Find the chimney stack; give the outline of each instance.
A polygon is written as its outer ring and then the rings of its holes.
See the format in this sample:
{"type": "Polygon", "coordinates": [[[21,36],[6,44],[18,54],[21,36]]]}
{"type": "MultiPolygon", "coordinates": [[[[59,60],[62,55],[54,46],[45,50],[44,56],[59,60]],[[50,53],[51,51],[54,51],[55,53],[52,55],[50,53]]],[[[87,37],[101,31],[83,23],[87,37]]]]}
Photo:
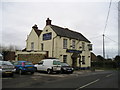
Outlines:
{"type": "Polygon", "coordinates": [[[52,19],[51,21],[48,17],[46,21],[46,26],[48,25],[52,25],[51,24],[52,19]]]}
{"type": "Polygon", "coordinates": [[[31,28],[35,29],[38,29],[37,25],[36,24],[31,28]]]}

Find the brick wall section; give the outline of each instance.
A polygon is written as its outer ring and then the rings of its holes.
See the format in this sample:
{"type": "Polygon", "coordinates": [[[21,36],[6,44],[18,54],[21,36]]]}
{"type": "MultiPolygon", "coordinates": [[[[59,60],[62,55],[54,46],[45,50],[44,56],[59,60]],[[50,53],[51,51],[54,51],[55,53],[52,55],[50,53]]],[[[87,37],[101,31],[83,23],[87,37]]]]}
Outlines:
{"type": "Polygon", "coordinates": [[[93,53],[91,51],[91,61],[97,61],[98,60],[97,56],[93,53]]]}
{"type": "Polygon", "coordinates": [[[18,54],[18,60],[20,61],[21,60],[26,61],[30,61],[34,63],[34,64],[39,62],[40,61],[45,58],[45,55],[43,54],[18,54]]]}

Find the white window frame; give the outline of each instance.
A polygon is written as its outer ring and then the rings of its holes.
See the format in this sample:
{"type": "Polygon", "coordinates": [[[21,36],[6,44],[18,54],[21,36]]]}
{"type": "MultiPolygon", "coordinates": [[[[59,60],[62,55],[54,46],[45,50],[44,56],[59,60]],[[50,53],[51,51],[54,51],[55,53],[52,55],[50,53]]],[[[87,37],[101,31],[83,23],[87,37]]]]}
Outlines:
{"type": "Polygon", "coordinates": [[[63,39],[63,49],[67,49],[67,42],[68,40],[67,39],[63,39]]]}
{"type": "Polygon", "coordinates": [[[75,45],[76,41],[74,40],[72,40],[72,48],[75,49],[75,45]]]}

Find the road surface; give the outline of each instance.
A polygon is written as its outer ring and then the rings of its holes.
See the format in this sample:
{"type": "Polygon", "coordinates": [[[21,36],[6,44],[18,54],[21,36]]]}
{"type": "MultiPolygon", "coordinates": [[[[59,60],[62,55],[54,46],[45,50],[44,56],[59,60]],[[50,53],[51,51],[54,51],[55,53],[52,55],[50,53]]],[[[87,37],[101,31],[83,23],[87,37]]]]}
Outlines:
{"type": "Polygon", "coordinates": [[[55,89],[60,88],[67,88],[75,90],[78,90],[84,88],[119,88],[120,84],[119,86],[119,80],[120,80],[118,76],[120,76],[120,72],[116,71],[99,71],[97,72],[91,72],[81,73],[83,74],[79,73],[75,73],[70,75],[68,74],[52,74],[50,75],[42,73],[44,74],[42,74],[38,72],[33,75],[19,75],[15,74],[15,76],[13,78],[9,77],[3,77],[2,80],[2,88],[57,88],[55,89]]]}

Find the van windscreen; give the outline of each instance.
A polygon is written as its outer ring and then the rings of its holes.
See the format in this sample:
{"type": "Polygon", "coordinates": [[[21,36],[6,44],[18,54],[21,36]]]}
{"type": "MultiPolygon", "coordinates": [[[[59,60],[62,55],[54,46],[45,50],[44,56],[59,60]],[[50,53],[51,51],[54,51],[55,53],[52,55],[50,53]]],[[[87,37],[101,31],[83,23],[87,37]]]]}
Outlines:
{"type": "Polygon", "coordinates": [[[53,61],[53,65],[61,65],[60,61],[53,61]]]}

